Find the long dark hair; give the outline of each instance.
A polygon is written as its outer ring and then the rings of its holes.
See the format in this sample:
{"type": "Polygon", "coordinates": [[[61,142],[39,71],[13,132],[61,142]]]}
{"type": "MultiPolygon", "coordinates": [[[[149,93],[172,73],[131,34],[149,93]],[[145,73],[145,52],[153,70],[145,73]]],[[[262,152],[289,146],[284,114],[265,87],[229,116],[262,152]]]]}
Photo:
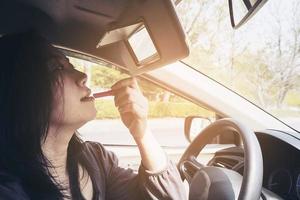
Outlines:
{"type": "MultiPolygon", "coordinates": [[[[23,189],[30,199],[60,199],[64,198],[63,189],[59,184],[55,182],[53,177],[48,170],[51,164],[44,155],[42,151],[41,144],[42,140],[45,139],[49,127],[50,115],[53,103],[53,86],[58,83],[58,78],[47,66],[47,61],[51,57],[50,49],[53,48],[47,40],[37,34],[31,31],[22,33],[1,36],[0,41],[0,102],[0,170],[13,176],[18,178],[23,189]]],[[[81,140],[74,134],[69,144],[68,151],[67,168],[70,175],[70,187],[72,195],[80,196],[75,199],[82,199],[78,179],[78,157],[82,144],[81,140]]]]}

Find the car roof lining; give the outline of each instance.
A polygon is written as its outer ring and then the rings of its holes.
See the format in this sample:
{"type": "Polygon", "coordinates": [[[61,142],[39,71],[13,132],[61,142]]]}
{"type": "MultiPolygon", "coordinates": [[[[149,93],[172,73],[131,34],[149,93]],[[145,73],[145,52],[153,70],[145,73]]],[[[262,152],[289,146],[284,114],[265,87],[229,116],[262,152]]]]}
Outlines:
{"type": "Polygon", "coordinates": [[[42,32],[54,30],[57,30],[57,33],[49,34],[47,36],[57,34],[64,38],[64,35],[69,36],[71,35],[69,31],[74,30],[84,29],[80,32],[89,32],[92,30],[97,32],[98,38],[104,35],[106,27],[118,21],[120,16],[126,9],[128,0],[117,1],[115,0],[87,0],[83,1],[77,0],[50,1],[30,0],[24,0],[18,1],[10,0],[6,0],[1,3],[0,21],[1,25],[0,30],[2,35],[8,33],[27,30],[32,28],[37,29],[42,32]],[[60,31],[58,29],[64,27],[67,27],[60,31]]]}
{"type": "Polygon", "coordinates": [[[120,66],[130,69],[135,69],[140,74],[165,65],[187,56],[189,54],[188,45],[185,34],[177,17],[175,9],[171,0],[60,0],[52,1],[30,0],[2,0],[0,8],[0,35],[31,30],[35,31],[47,38],[52,44],[70,49],[97,57],[120,66]],[[128,37],[140,27],[129,29],[129,25],[142,23],[147,29],[153,41],[159,55],[159,59],[141,65],[135,60],[135,56],[127,41],[128,37]],[[107,34],[113,30],[125,27],[124,31],[127,35],[119,40],[108,38],[116,36],[107,34]],[[99,48],[96,47],[105,35],[106,41],[113,41],[112,43],[99,48]]]}

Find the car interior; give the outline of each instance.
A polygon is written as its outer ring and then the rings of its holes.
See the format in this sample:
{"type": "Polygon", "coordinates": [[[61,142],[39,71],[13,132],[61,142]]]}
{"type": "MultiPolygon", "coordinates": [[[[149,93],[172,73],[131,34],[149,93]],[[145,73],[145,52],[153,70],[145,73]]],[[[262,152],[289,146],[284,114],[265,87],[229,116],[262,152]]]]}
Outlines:
{"type": "MultiPolygon", "coordinates": [[[[196,74],[192,68],[183,69],[181,61],[190,54],[190,42],[177,14],[176,5],[185,0],[74,0],[52,1],[26,0],[5,0],[0,3],[0,36],[7,34],[29,30],[33,30],[44,36],[57,48],[63,51],[75,63],[84,60],[106,68],[111,68],[127,76],[137,76],[143,81],[165,90],[212,113],[212,118],[198,115],[192,110],[186,114],[185,121],[180,121],[182,130],[178,137],[172,140],[184,141],[184,145],[179,148],[165,147],[166,152],[177,161],[177,166],[183,181],[187,184],[188,198],[192,200],[202,199],[201,195],[209,186],[209,194],[207,199],[243,199],[247,200],[262,199],[300,199],[300,133],[275,119],[274,128],[265,128],[265,125],[274,120],[272,116],[263,114],[261,109],[246,100],[239,109],[238,105],[230,107],[222,98],[218,99],[213,95],[219,95],[229,99],[240,98],[233,91],[218,92],[220,85],[204,75],[196,74]],[[211,153],[207,147],[214,144],[222,145],[227,148],[215,148],[211,153]],[[233,113],[241,114],[245,108],[249,109],[247,117],[239,117],[233,113]],[[194,131],[194,126],[198,126],[196,120],[207,123],[194,131]],[[258,119],[250,125],[240,121],[247,120],[251,121],[252,117],[258,119]],[[202,162],[200,156],[211,155],[202,162]],[[135,45],[141,40],[148,42],[141,45],[135,45]],[[215,89],[206,90],[208,86],[215,89]],[[180,79],[185,76],[187,80],[180,79]]],[[[237,17],[238,11],[235,6],[236,1],[228,0],[228,8],[232,29],[238,30],[251,20],[267,2],[266,0],[249,1],[245,0],[239,2],[247,7],[246,13],[237,17]]],[[[107,146],[111,149],[126,154],[123,149],[134,154],[138,154],[133,144],[125,143],[131,139],[120,137],[124,142],[107,146]]],[[[136,168],[140,161],[129,156],[122,161],[125,166],[136,168]]],[[[177,126],[174,124],[166,124],[166,126],[177,126]]],[[[100,142],[106,143],[105,138],[100,142]]],[[[159,125],[153,124],[154,128],[159,125]]]]}

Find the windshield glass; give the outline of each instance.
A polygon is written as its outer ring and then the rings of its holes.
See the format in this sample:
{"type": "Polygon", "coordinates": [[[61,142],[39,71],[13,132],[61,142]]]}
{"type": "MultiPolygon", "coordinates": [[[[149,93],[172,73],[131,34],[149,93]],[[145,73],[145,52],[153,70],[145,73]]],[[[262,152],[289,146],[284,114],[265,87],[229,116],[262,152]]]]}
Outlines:
{"type": "Polygon", "coordinates": [[[300,130],[300,11],[300,0],[295,0],[284,1],[280,0],[269,0],[259,12],[238,30],[233,30],[230,24],[228,1],[224,0],[182,0],[176,7],[178,13],[190,41],[190,55],[183,62],[214,79],[236,92],[289,125],[295,129],[300,130]]]}

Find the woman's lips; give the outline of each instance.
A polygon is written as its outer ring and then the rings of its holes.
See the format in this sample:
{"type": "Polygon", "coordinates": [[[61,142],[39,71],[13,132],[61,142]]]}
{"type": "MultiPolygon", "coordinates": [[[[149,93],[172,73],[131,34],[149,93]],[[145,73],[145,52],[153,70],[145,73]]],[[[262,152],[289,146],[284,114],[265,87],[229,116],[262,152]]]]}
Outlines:
{"type": "Polygon", "coordinates": [[[88,97],[85,97],[80,100],[83,102],[93,101],[95,98],[92,96],[88,97]]]}
{"type": "Polygon", "coordinates": [[[91,90],[88,88],[87,88],[85,96],[80,99],[80,101],[90,101],[95,99],[91,96],[91,90]]]}
{"type": "Polygon", "coordinates": [[[93,101],[95,98],[99,98],[107,96],[113,96],[113,91],[111,90],[107,90],[109,91],[100,92],[92,94],[92,96],[90,96],[88,95],[82,98],[81,97],[81,101],[85,102],[89,101],[93,101]]]}

